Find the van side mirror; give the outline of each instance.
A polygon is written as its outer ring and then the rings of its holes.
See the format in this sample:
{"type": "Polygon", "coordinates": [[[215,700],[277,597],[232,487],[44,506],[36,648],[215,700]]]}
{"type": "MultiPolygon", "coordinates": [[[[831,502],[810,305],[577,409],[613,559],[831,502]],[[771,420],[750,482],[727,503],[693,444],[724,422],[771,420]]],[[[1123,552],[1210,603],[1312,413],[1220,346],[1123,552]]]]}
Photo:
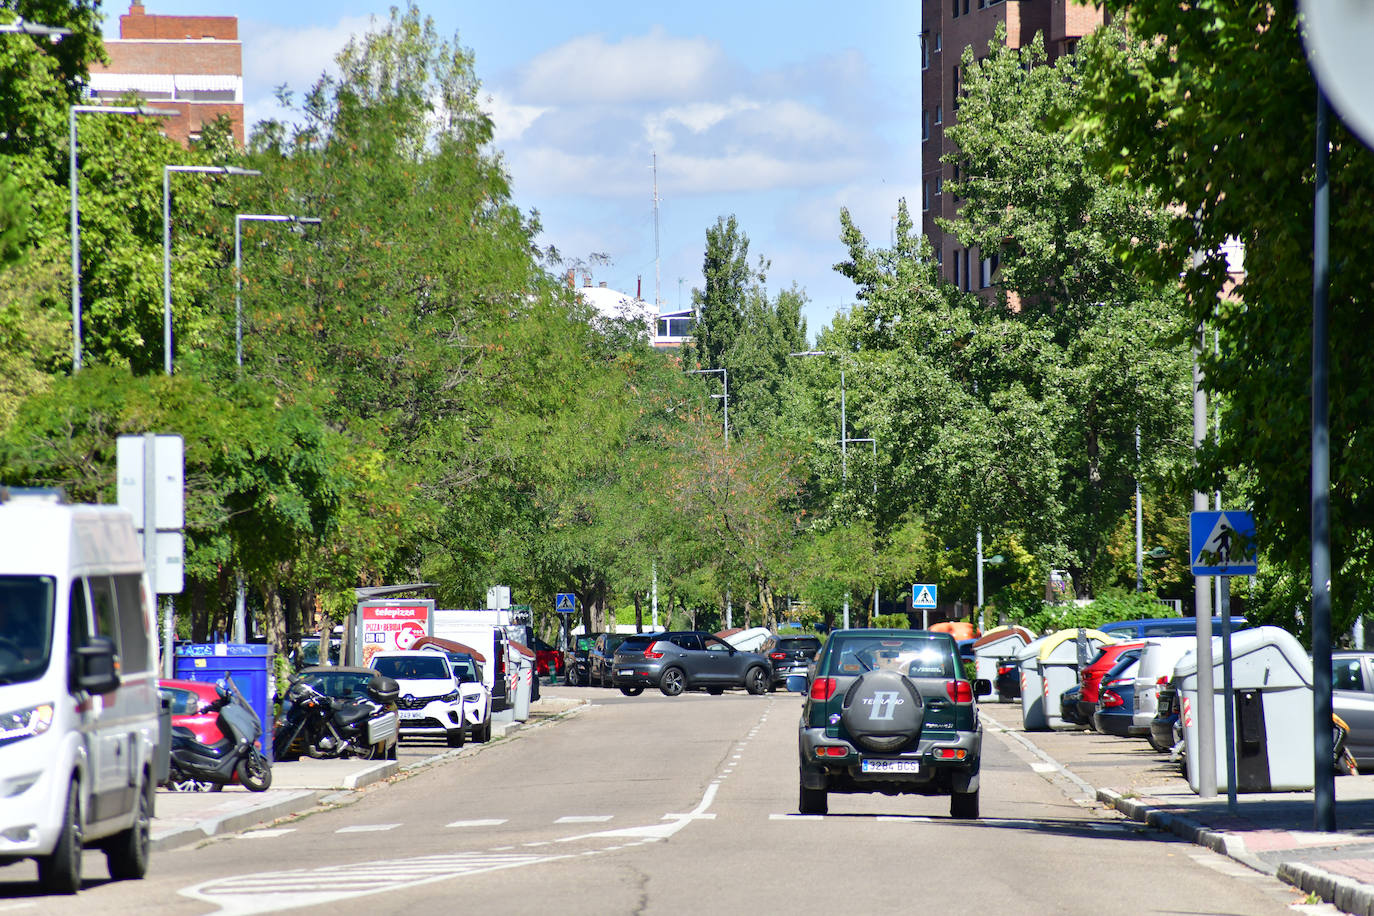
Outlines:
{"type": "Polygon", "coordinates": [[[807,687],[808,677],[804,675],[793,674],[788,676],[786,680],[787,691],[791,692],[803,694],[807,693],[807,687]]]}
{"type": "Polygon", "coordinates": [[[95,636],[77,650],[77,668],[75,679],[77,688],[92,694],[104,694],[116,690],[121,682],[116,667],[116,653],[113,641],[107,637],[95,636]]]}
{"type": "Polygon", "coordinates": [[[990,695],[992,692],[992,685],[989,679],[981,678],[974,680],[973,685],[975,696],[981,697],[990,695]]]}

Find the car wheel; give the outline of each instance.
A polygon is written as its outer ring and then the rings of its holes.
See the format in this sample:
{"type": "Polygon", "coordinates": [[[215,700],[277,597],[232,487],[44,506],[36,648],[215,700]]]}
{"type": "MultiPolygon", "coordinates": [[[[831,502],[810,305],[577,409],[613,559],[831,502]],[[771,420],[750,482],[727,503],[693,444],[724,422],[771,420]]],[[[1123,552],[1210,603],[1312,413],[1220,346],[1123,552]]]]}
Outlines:
{"type": "Polygon", "coordinates": [[[267,790],[272,785],[272,776],[270,764],[258,750],[254,749],[239,762],[237,771],[240,783],[244,785],[249,791],[258,792],[267,790]]]}
{"type": "Polygon", "coordinates": [[[387,760],[398,760],[398,752],[399,742],[393,742],[389,747],[385,756],[387,760]]]}
{"type": "Polygon", "coordinates": [[[464,746],[465,742],[465,735],[464,728],[460,728],[447,732],[447,743],[450,748],[460,748],[464,746]]]}
{"type": "Polygon", "coordinates": [[[950,813],[952,818],[961,819],[979,819],[979,791],[969,792],[970,793],[952,792],[950,803],[950,813]]]}
{"type": "Polygon", "coordinates": [[[707,689],[707,693],[714,696],[718,696],[724,694],[724,688],[720,687],[711,687],[707,689]]]}
{"type": "Polygon", "coordinates": [[[73,779],[69,786],[68,798],[64,814],[64,824],[51,854],[38,858],[39,882],[45,890],[58,894],[76,894],[80,888],[83,845],[83,829],[81,823],[77,782],[73,779]]]}
{"type": "Polygon", "coordinates": [[[492,727],[490,718],[488,718],[481,731],[480,736],[477,740],[480,743],[485,743],[490,742],[492,733],[492,727]]]}
{"type": "Polygon", "coordinates": [[[674,697],[680,695],[685,688],[685,677],[681,668],[671,667],[662,672],[660,679],[660,690],[665,696],[674,697]]]}
{"type": "Polygon", "coordinates": [[[635,686],[637,687],[623,687],[619,688],[623,695],[631,697],[640,695],[643,691],[643,687],[635,686]]]}
{"type": "Polygon", "coordinates": [[[826,789],[810,789],[801,783],[799,790],[799,802],[798,809],[800,814],[807,815],[824,815],[828,813],[828,793],[826,789]]]}
{"type": "Polygon", "coordinates": [[[108,869],[112,880],[131,880],[144,878],[149,864],[150,833],[153,805],[151,783],[147,783],[139,795],[138,806],[134,822],[127,830],[121,832],[107,842],[105,849],[108,869]]]}
{"type": "Polygon", "coordinates": [[[768,674],[760,667],[753,667],[747,673],[745,679],[745,686],[748,693],[755,696],[762,695],[767,692],[770,679],[768,674]]]}

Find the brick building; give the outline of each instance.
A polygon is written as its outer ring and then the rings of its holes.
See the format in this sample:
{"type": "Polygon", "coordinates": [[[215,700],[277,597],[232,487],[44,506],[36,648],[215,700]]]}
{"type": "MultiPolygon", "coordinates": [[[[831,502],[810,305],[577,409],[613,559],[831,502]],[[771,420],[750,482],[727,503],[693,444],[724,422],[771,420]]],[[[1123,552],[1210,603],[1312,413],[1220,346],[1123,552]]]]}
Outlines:
{"type": "Polygon", "coordinates": [[[242,65],[242,47],[237,34],[237,17],[148,15],[142,3],[133,0],[127,14],[120,17],[120,38],[104,41],[110,65],[92,64],[88,92],[92,99],[110,103],[131,91],[155,107],[177,109],[180,115],[163,119],[166,135],[184,144],[198,139],[203,126],[226,114],[232,122],[234,142],[241,147],[245,141],[242,65]]]}
{"type": "Polygon", "coordinates": [[[1042,33],[1049,60],[1074,51],[1078,41],[1103,22],[1103,13],[1087,4],[1066,0],[922,0],[920,47],[922,74],[922,229],[933,248],[943,276],[962,290],[978,291],[996,284],[997,255],[959,246],[958,240],[938,227],[936,217],[953,218],[958,211],[953,195],[944,192],[944,184],[954,176],[954,165],[940,161],[955,146],[945,140],[945,130],[957,120],[960,62],[964,49],[971,45],[982,58],[999,22],[1006,25],[1006,46],[1017,49],[1029,44],[1037,32],[1042,33]]]}

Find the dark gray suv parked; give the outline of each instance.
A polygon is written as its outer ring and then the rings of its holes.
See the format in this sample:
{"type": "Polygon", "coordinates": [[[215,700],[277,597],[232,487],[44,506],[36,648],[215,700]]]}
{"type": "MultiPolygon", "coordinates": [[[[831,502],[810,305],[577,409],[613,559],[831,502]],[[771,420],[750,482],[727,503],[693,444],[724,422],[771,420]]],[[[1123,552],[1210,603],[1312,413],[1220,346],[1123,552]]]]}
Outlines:
{"type": "Polygon", "coordinates": [[[703,689],[714,695],[733,687],[743,687],[755,695],[766,693],[771,679],[771,665],[764,655],[738,650],[713,634],[697,631],[637,635],[626,639],[614,655],[613,684],[628,696],[638,695],[645,687],[657,687],[666,696],[677,696],[685,690],[703,689]]]}

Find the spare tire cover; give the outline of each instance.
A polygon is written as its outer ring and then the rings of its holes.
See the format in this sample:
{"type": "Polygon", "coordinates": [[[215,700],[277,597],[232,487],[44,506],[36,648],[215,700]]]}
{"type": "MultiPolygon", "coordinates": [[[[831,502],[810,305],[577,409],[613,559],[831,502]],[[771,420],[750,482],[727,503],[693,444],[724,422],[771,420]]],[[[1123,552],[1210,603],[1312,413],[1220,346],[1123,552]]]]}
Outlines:
{"type": "Polygon", "coordinates": [[[884,753],[897,752],[914,743],[919,737],[923,725],[924,709],[920,693],[906,676],[891,670],[874,670],[865,673],[854,682],[844,696],[841,723],[850,736],[864,749],[884,753]]]}

